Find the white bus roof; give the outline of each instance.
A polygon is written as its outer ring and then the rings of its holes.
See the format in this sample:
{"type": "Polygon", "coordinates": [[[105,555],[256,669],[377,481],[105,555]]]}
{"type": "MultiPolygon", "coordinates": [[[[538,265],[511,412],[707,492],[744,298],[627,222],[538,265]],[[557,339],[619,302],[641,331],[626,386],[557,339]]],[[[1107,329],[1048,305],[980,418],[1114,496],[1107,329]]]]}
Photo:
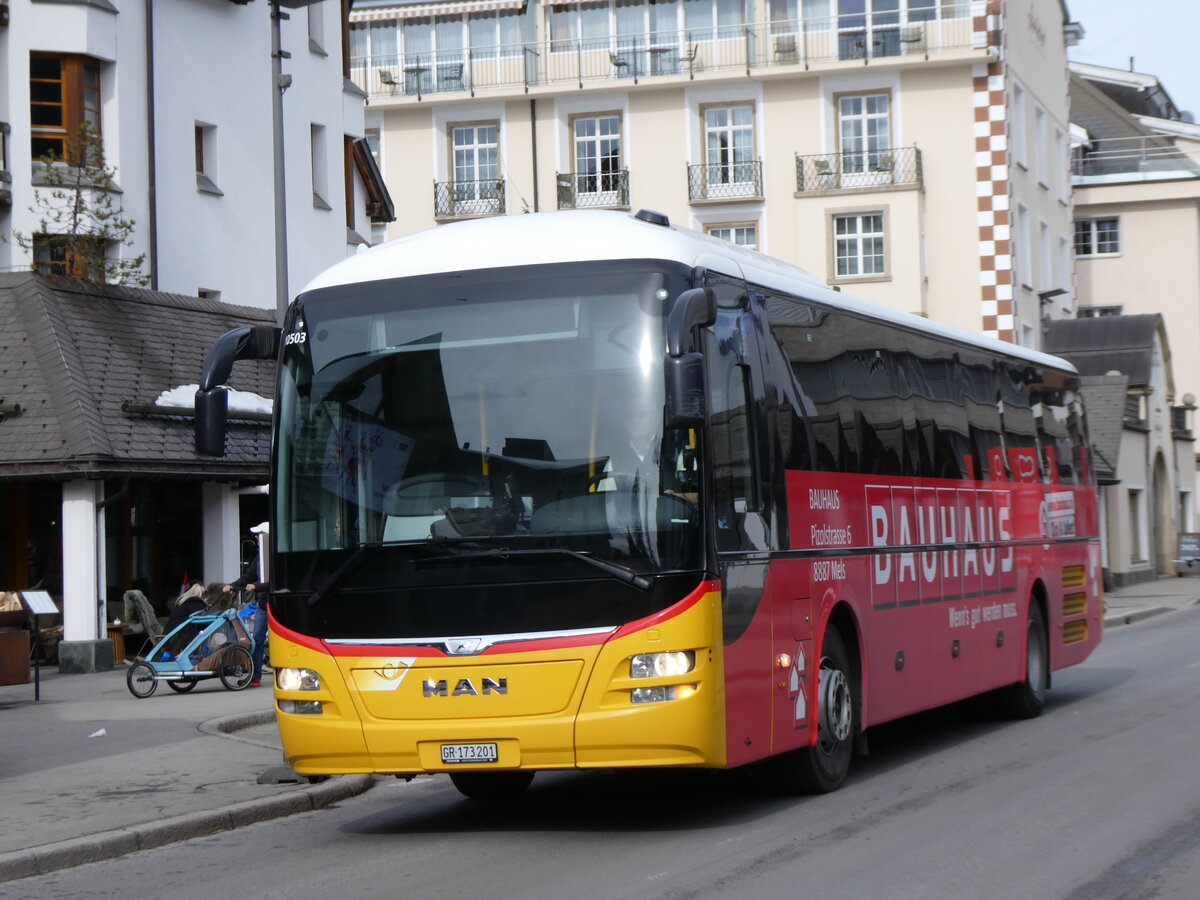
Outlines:
{"type": "Polygon", "coordinates": [[[322,272],[304,288],[304,292],[338,286],[457,271],[543,264],[628,259],[652,259],[672,261],[691,267],[701,266],[760,285],[930,334],[1067,371],[1076,371],[1073,365],[1063,359],[930,320],[832,290],[813,274],[783,261],[674,224],[662,225],[629,213],[599,210],[571,210],[522,215],[489,217],[446,224],[392,240],[360,252],[322,272]]]}

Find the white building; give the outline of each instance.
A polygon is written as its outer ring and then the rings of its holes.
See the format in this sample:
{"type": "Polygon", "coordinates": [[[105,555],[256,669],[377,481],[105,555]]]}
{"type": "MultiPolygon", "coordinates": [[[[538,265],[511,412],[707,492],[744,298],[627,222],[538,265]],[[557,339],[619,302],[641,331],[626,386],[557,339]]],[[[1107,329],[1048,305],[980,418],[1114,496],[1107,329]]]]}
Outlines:
{"type": "MultiPolygon", "coordinates": [[[[0,4],[0,67],[5,88],[0,94],[0,272],[24,272],[36,264],[42,274],[81,274],[49,227],[31,209],[45,183],[43,154],[50,149],[62,156],[64,140],[86,120],[100,133],[107,165],[113,167],[122,214],[135,222],[130,246],[108,246],[108,255],[131,259],[144,254],[151,289],[275,311],[314,275],[352,253],[372,236],[373,221],[388,221],[392,208],[364,134],[365,94],[350,81],[346,46],[350,0],[13,0],[0,4]],[[277,178],[284,177],[285,229],[277,229],[277,178]],[[16,233],[32,239],[32,253],[13,239],[16,233]],[[274,125],[273,107],[280,97],[281,128],[274,125]],[[277,249],[276,235],[285,231],[284,254],[277,249]],[[282,138],[282,166],[275,152],[277,135],[282,138]]],[[[55,486],[25,510],[62,508],[45,515],[62,550],[64,611],[94,609],[100,595],[131,586],[105,580],[103,560],[78,550],[104,545],[102,523],[117,488],[110,475],[65,466],[60,474],[41,472],[55,486]]],[[[202,481],[202,513],[186,540],[202,551],[203,569],[189,575],[209,581],[228,579],[238,572],[240,532],[249,509],[263,506],[251,496],[266,479],[265,458],[258,477],[205,474],[196,466],[177,465],[169,477],[202,481]]],[[[103,642],[102,620],[86,613],[66,622],[67,640],[103,642]]],[[[13,468],[9,498],[30,496],[30,475],[13,468]]],[[[18,583],[26,573],[21,552],[0,560],[18,583]]],[[[20,406],[21,384],[0,387],[11,405],[20,406]]],[[[20,348],[10,347],[0,359],[0,372],[11,368],[20,348]]],[[[188,359],[203,348],[175,348],[174,356],[188,359]]],[[[83,405],[97,409],[105,398],[92,396],[83,405]]]]}
{"type": "MultiPolygon", "coordinates": [[[[48,148],[61,152],[62,140],[86,118],[100,130],[108,165],[115,167],[124,214],[136,222],[132,247],[108,249],[111,254],[146,255],[151,288],[268,308],[277,306],[273,130],[272,9],[267,0],[15,0],[7,4],[8,26],[0,28],[0,62],[7,88],[0,97],[0,117],[7,142],[4,169],[11,177],[10,205],[0,209],[0,271],[26,271],[34,260],[10,239],[14,231],[38,237],[38,218],[30,211],[39,179],[36,161],[48,148]]],[[[370,238],[368,204],[377,189],[361,176],[372,164],[356,157],[352,142],[364,137],[364,95],[347,79],[343,43],[349,0],[278,0],[286,20],[279,21],[284,79],[282,131],[286,179],[287,281],[291,292],[370,238]]]]}

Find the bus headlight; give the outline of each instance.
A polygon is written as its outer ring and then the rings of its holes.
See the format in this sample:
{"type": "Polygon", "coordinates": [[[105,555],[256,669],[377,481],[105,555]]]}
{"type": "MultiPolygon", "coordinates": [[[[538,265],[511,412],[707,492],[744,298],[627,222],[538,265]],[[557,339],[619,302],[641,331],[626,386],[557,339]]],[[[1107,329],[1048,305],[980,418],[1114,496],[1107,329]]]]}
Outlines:
{"type": "Polygon", "coordinates": [[[302,668],[278,668],[275,672],[276,687],[283,691],[315,691],[320,689],[320,679],[318,673],[310,669],[302,668]]]}
{"type": "Polygon", "coordinates": [[[668,677],[680,676],[692,671],[695,665],[695,653],[691,651],[674,651],[634,655],[630,660],[630,678],[668,677]]]}

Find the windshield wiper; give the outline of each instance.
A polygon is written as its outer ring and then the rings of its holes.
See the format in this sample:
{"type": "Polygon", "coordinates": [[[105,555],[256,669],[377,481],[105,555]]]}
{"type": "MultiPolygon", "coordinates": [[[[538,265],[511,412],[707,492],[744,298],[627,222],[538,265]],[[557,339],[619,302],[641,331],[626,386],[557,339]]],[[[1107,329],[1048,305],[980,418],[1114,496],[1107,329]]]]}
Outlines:
{"type": "Polygon", "coordinates": [[[308,605],[312,607],[322,600],[329,590],[342,580],[356,568],[370,551],[376,550],[386,546],[394,546],[411,543],[410,541],[372,541],[359,544],[346,560],[329,574],[322,583],[311,592],[307,600],[308,605]]]}
{"type": "MultiPolygon", "coordinates": [[[[439,559],[459,561],[473,559],[504,559],[512,557],[531,557],[560,555],[569,557],[598,569],[624,583],[644,592],[652,590],[651,580],[619,564],[594,557],[579,551],[563,548],[519,549],[496,548],[463,552],[455,552],[450,555],[439,559]]],[[[438,558],[423,562],[438,562],[438,558]]]]}

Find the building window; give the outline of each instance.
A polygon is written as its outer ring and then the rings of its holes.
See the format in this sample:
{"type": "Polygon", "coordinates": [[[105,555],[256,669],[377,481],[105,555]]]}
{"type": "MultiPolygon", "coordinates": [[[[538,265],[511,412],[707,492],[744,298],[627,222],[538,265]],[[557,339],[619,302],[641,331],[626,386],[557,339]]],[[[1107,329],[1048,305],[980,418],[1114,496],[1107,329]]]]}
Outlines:
{"type": "Polygon", "coordinates": [[[705,232],[710,235],[737,245],[753,249],[758,249],[757,224],[722,224],[705,226],[705,232]]]}
{"type": "Polygon", "coordinates": [[[32,53],[30,57],[31,158],[40,159],[51,153],[58,160],[66,157],[66,141],[86,120],[98,136],[101,132],[100,109],[100,67],[96,61],[79,56],[32,53]]]}
{"type": "Polygon", "coordinates": [[[574,6],[554,6],[549,9],[549,28],[552,42],[551,49],[556,52],[575,50],[578,41],[582,38],[585,50],[607,47],[610,25],[608,6],[594,3],[587,3],[574,6]]]}
{"type": "Polygon", "coordinates": [[[881,160],[890,159],[890,98],[888,94],[870,94],[839,97],[837,101],[840,166],[843,174],[856,174],[881,170],[881,160]]]}
{"type": "Polygon", "coordinates": [[[324,46],[325,41],[324,30],[324,5],[320,3],[315,3],[307,7],[308,30],[309,46],[310,51],[322,55],[327,55],[324,46]]]}
{"type": "Polygon", "coordinates": [[[202,287],[197,289],[197,297],[216,302],[220,302],[222,293],[220,290],[202,287]]]}
{"type": "Polygon", "coordinates": [[[1077,311],[1077,318],[1119,316],[1123,314],[1123,306],[1119,305],[1109,305],[1107,306],[1101,306],[1079,307],[1077,311]]]}
{"type": "Polygon", "coordinates": [[[853,278],[877,278],[885,275],[885,251],[884,216],[882,212],[872,212],[834,215],[834,270],[838,279],[853,278]]]}
{"type": "Polygon", "coordinates": [[[1056,127],[1054,141],[1054,155],[1051,161],[1051,187],[1058,199],[1066,201],[1064,186],[1070,183],[1066,173],[1069,163],[1066,136],[1061,128],[1056,127]]]}
{"type": "Polygon", "coordinates": [[[6,206],[11,204],[11,174],[9,154],[9,137],[11,130],[9,122],[0,122],[0,206],[6,206]]]}
{"type": "Polygon", "coordinates": [[[501,212],[501,188],[498,152],[498,123],[480,123],[476,124],[459,124],[450,126],[451,162],[452,183],[450,215],[489,215],[501,212]]]}
{"type": "Polygon", "coordinates": [[[1027,139],[1025,90],[1020,84],[1013,82],[1012,87],[1010,115],[1010,132],[1011,150],[1014,160],[1017,164],[1027,168],[1027,139]]]}
{"type": "Polygon", "coordinates": [[[313,123],[310,126],[312,187],[313,193],[313,204],[316,208],[328,210],[332,208],[328,202],[328,156],[325,126],[313,123]]]}
{"type": "Polygon", "coordinates": [[[1119,219],[1115,217],[1077,219],[1074,224],[1075,230],[1075,253],[1077,257],[1116,256],[1120,251],[1119,228],[1119,219]]]}
{"type": "Polygon", "coordinates": [[[104,241],[99,238],[91,238],[80,235],[72,237],[47,234],[36,234],[33,238],[33,263],[36,270],[44,274],[84,278],[100,283],[106,281],[103,266],[105,255],[104,241]]]}
{"type": "Polygon", "coordinates": [[[1038,269],[1038,279],[1042,290],[1052,289],[1056,286],[1054,278],[1054,259],[1052,238],[1049,224],[1043,220],[1039,220],[1038,226],[1039,234],[1038,248],[1039,252],[1038,269]]]}
{"type": "Polygon", "coordinates": [[[756,182],[754,162],[754,106],[746,105],[708,107],[703,110],[705,150],[706,180],[708,185],[752,185],[756,182]]]}
{"type": "Polygon", "coordinates": [[[519,10],[471,14],[468,19],[469,41],[472,59],[491,58],[498,53],[503,56],[515,56],[523,53],[522,38],[523,12],[519,10]]]}
{"type": "Polygon", "coordinates": [[[1028,288],[1032,288],[1033,273],[1030,216],[1029,208],[1024,204],[1018,203],[1015,208],[1013,229],[1014,245],[1013,249],[1014,253],[1013,266],[1016,277],[1018,283],[1028,288]]]}
{"type": "Polygon", "coordinates": [[[217,186],[217,152],[216,145],[217,131],[216,126],[197,121],[194,125],[194,138],[196,165],[197,190],[218,195],[222,193],[217,186]]]}
{"type": "Polygon", "coordinates": [[[620,198],[622,160],[621,155],[621,118],[617,114],[578,116],[571,121],[574,153],[573,166],[575,195],[589,195],[589,205],[616,205],[620,198]]]}
{"type": "Polygon", "coordinates": [[[1046,120],[1046,113],[1040,104],[1034,103],[1034,142],[1035,164],[1035,177],[1040,185],[1048,188],[1051,182],[1046,143],[1047,139],[1046,120]]]}
{"type": "Polygon", "coordinates": [[[1130,563],[1140,563],[1145,561],[1147,557],[1144,542],[1145,529],[1143,519],[1144,514],[1143,491],[1139,489],[1129,489],[1128,494],[1128,515],[1129,521],[1130,563]]]}

